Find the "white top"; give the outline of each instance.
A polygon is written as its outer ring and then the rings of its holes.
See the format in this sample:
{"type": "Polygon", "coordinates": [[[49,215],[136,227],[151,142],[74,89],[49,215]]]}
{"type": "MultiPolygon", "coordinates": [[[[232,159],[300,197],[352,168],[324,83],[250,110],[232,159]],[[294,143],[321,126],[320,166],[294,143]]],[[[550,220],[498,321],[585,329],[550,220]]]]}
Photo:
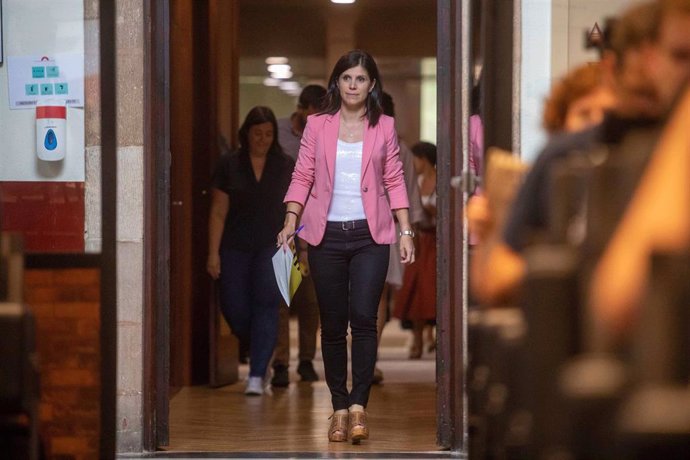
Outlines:
{"type": "Polygon", "coordinates": [[[366,218],[363,206],[361,191],[361,175],[363,142],[347,143],[338,139],[334,179],[334,188],[329,210],[327,220],[337,222],[344,221],[361,220],[366,218]]]}
{"type": "Polygon", "coordinates": [[[427,195],[421,194],[421,190],[424,177],[420,174],[417,179],[418,179],[418,185],[420,190],[420,194],[421,202],[426,212],[426,217],[425,221],[427,225],[435,226],[436,222],[435,217],[433,217],[428,213],[427,208],[431,207],[436,208],[437,200],[437,195],[435,187],[431,194],[427,195]]]}
{"type": "MultiPolygon", "coordinates": [[[[430,195],[424,195],[420,194],[421,201],[424,207],[436,207],[437,197],[435,188],[430,195]]],[[[418,185],[421,191],[422,184],[424,177],[420,174],[417,179],[418,179],[418,185]]]]}

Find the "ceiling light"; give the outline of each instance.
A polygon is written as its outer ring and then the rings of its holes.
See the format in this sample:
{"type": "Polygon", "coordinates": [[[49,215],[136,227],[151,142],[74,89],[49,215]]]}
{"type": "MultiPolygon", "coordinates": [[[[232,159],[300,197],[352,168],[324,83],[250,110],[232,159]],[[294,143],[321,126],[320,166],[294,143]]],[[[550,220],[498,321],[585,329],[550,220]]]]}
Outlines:
{"type": "Polygon", "coordinates": [[[273,78],[265,78],[263,82],[264,85],[267,86],[272,87],[279,86],[281,82],[279,79],[273,78]]]}
{"type": "Polygon", "coordinates": [[[267,68],[268,72],[273,73],[278,73],[287,72],[291,70],[291,66],[287,64],[272,64],[267,66],[267,68]]]}
{"type": "Polygon", "coordinates": [[[286,57],[269,57],[265,59],[265,63],[268,65],[281,64],[287,64],[288,62],[288,58],[286,57]]]}
{"type": "Polygon", "coordinates": [[[284,81],[279,84],[279,85],[282,90],[287,91],[295,91],[301,88],[298,82],[292,81],[284,81]]]}
{"type": "Polygon", "coordinates": [[[271,77],[277,79],[288,79],[292,77],[293,76],[293,72],[292,71],[288,69],[289,70],[285,70],[277,72],[271,72],[271,77]]]}
{"type": "Polygon", "coordinates": [[[351,4],[355,2],[355,0],[331,0],[332,3],[339,4],[351,4]]]}

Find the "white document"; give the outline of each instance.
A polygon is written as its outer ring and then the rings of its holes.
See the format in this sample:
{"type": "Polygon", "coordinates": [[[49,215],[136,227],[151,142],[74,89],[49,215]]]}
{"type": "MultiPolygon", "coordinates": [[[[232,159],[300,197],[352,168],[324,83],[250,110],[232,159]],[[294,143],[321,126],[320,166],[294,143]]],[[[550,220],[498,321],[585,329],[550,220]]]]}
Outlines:
{"type": "Polygon", "coordinates": [[[278,287],[283,298],[288,306],[290,305],[290,281],[294,256],[293,251],[284,246],[281,246],[272,258],[273,267],[278,287]]]}

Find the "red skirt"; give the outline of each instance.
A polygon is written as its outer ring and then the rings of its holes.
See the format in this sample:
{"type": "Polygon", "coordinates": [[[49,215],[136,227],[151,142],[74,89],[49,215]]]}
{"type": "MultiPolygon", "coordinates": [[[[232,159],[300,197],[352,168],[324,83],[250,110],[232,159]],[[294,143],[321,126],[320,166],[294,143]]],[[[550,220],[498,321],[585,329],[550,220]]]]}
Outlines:
{"type": "Polygon", "coordinates": [[[418,246],[416,250],[416,261],[411,265],[405,267],[402,286],[396,293],[393,316],[402,320],[425,321],[436,319],[436,237],[435,230],[430,232],[426,231],[419,232],[418,246]]]}

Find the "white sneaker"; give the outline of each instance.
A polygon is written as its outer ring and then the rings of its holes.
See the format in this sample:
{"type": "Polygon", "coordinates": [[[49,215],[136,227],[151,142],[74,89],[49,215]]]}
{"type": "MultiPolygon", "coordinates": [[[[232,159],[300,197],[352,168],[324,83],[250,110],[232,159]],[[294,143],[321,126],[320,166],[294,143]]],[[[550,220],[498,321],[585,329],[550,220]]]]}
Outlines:
{"type": "Polygon", "coordinates": [[[260,377],[251,377],[251,375],[248,379],[245,391],[245,395],[262,395],[264,390],[263,385],[263,379],[260,377]]]}

